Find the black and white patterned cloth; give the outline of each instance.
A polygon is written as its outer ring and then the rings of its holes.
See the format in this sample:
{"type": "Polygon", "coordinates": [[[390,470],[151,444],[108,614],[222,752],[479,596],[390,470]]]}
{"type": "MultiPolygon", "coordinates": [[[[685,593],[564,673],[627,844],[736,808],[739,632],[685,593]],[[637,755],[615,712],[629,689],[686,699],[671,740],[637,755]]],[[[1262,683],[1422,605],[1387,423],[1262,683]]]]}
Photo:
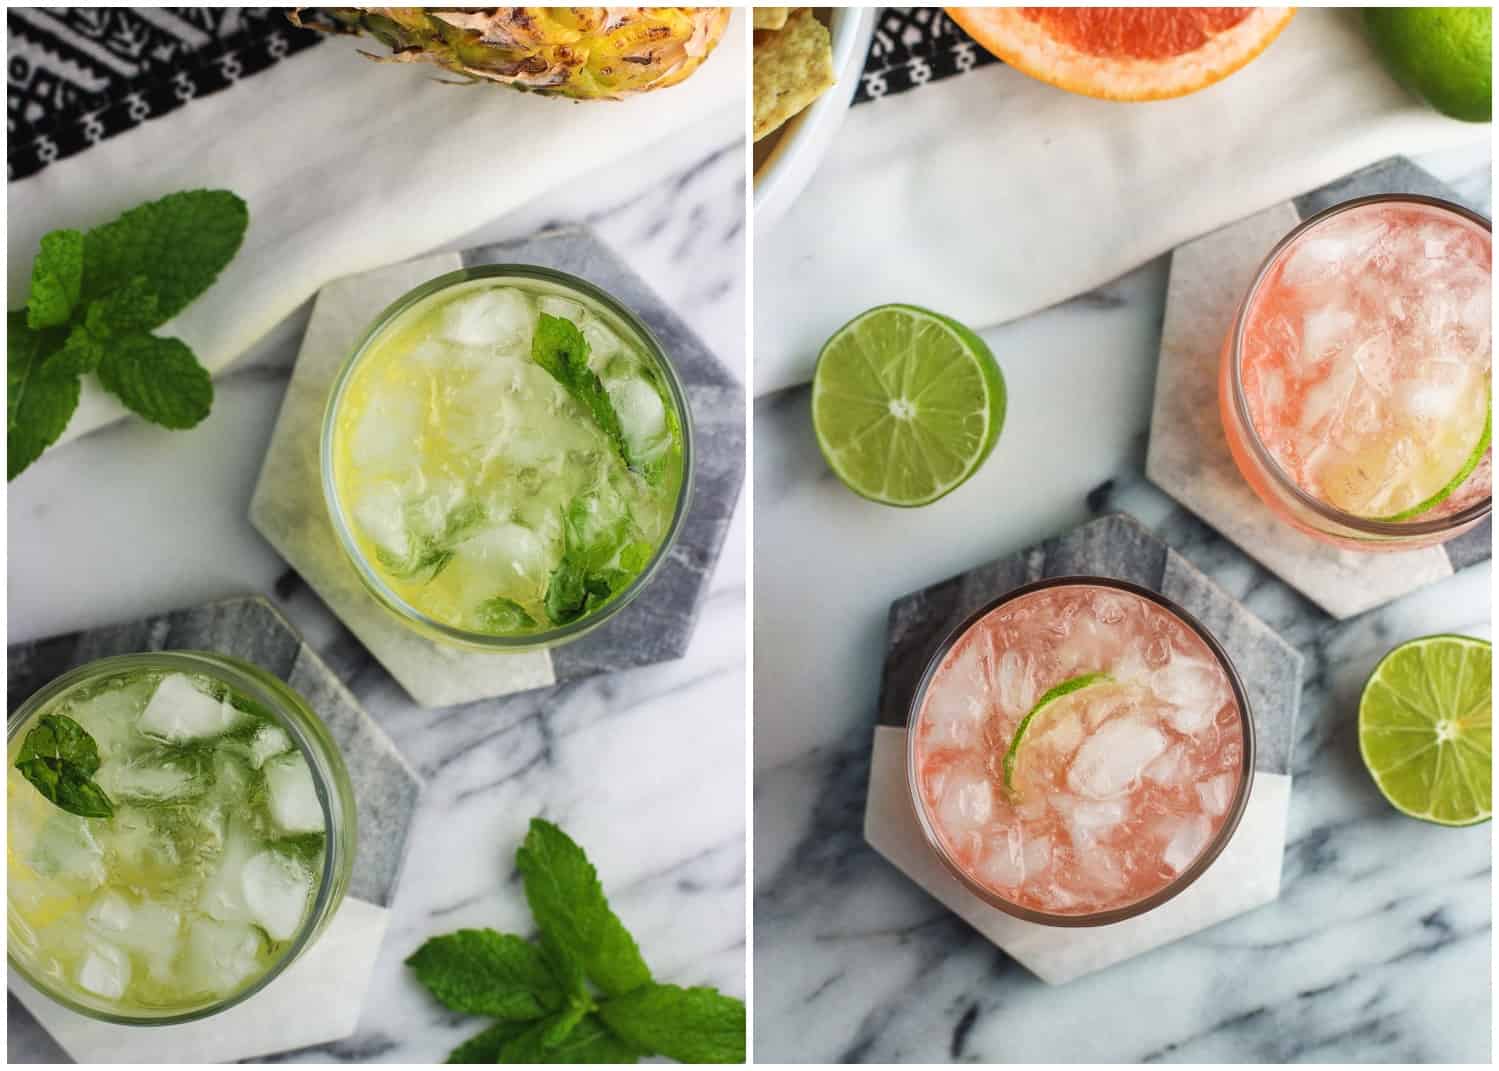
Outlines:
{"type": "Polygon", "coordinates": [[[978,44],[940,8],[883,8],[878,14],[874,35],[854,99],[859,104],[899,93],[1000,61],[978,44]]]}
{"type": "Polygon", "coordinates": [[[281,8],[199,8],[12,8],[7,11],[8,123],[8,177],[11,182],[35,174],[55,162],[266,69],[286,57],[317,44],[323,36],[291,26],[281,8]]]}

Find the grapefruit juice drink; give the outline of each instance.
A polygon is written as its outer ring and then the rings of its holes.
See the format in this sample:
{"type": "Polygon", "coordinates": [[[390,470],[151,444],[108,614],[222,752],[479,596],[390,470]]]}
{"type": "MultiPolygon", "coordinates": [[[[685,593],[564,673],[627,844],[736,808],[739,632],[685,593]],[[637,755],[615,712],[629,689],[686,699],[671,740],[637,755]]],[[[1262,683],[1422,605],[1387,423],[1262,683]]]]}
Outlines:
{"type": "Polygon", "coordinates": [[[302,950],[336,909],[348,879],[354,836],[352,791],[342,761],[323,726],[294,693],[255,667],[210,655],[170,654],[108,658],[58,680],[26,703],[11,722],[8,743],[8,948],[11,962],[48,995],[87,1013],[122,1022],[180,1021],[220,1009],[255,988],[302,950]]]}
{"type": "Polygon", "coordinates": [[[914,706],[909,736],[911,785],[919,817],[939,856],[973,891],[1003,909],[1036,921],[1070,924],[1113,921],[1151,908],[1194,880],[1231,836],[1247,796],[1252,767],[1252,736],[1241,690],[1217,644],[1153,594],[1119,581],[1091,580],[1047,582],[1018,590],[978,617],[937,656],[914,706]]]}
{"type": "Polygon", "coordinates": [[[1410,198],[1374,198],[1343,204],[1305,223],[1273,253],[1246,297],[1225,348],[1220,396],[1226,433],[1236,463],[1259,496],[1280,516],[1324,539],[1365,547],[1408,547],[1447,539],[1487,514],[1491,497],[1490,404],[1491,362],[1491,233],[1484,220],[1444,203],[1410,198]]]}
{"type": "Polygon", "coordinates": [[[494,269],[454,273],[416,290],[379,321],[346,367],[330,401],[324,435],[324,488],[344,547],[375,596],[417,628],[472,645],[538,645],[602,619],[637,589],[671,540],[683,516],[688,481],[687,412],[682,392],[658,347],[639,323],[583,281],[538,269],[494,269]]]}

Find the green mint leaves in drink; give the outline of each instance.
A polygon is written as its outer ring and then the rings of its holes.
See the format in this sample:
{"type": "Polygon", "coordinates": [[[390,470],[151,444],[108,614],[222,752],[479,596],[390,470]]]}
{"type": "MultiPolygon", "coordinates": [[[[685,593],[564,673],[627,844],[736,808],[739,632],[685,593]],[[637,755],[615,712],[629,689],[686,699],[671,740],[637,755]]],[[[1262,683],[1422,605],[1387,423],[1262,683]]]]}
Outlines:
{"type": "Polygon", "coordinates": [[[448,1063],[630,1063],[654,1054],[686,1062],[745,1062],[745,1010],[742,1002],[709,988],[684,988],[656,983],[634,939],[610,907],[597,874],[582,848],[554,824],[535,818],[515,860],[539,933],[539,943],[489,930],[465,930],[429,940],[406,961],[418,978],[440,1002],[456,1012],[489,1016],[497,1021],[449,1054],[448,1063]]]}
{"type": "Polygon", "coordinates": [[[86,232],[64,229],[45,234],[34,262],[27,305],[8,316],[8,479],[14,479],[60,437],[80,401],[80,376],[96,373],[100,384],[141,417],[168,428],[185,429],[200,423],[212,407],[211,377],[185,343],[150,333],[179,313],[209,287],[239,250],[248,224],[248,208],[237,195],[221,190],[196,190],[172,194],[130,210],[116,220],[86,232]]]}
{"type": "Polygon", "coordinates": [[[563,625],[597,609],[627,586],[649,563],[653,550],[649,542],[636,538],[637,529],[627,511],[608,525],[598,526],[592,521],[596,515],[607,512],[593,495],[583,495],[571,502],[563,518],[564,556],[550,576],[545,595],[546,613],[554,625],[563,625]]]}
{"type": "Polygon", "coordinates": [[[114,815],[114,806],[109,798],[92,778],[102,764],[96,742],[78,723],[63,715],[43,715],[25,737],[14,766],[48,800],[69,813],[88,818],[108,818],[114,815]]]}
{"type": "Polygon", "coordinates": [[[619,418],[600,378],[588,365],[590,345],[576,325],[564,318],[541,312],[532,343],[532,359],[552,376],[565,390],[587,410],[593,420],[612,442],[628,467],[631,463],[628,447],[619,418]]]}

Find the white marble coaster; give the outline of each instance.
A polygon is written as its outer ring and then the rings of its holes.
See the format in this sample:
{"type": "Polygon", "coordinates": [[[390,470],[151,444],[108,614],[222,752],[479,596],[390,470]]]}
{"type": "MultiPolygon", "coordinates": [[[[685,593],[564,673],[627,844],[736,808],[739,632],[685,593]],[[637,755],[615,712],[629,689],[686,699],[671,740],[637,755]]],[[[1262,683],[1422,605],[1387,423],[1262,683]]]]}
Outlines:
{"type": "Polygon", "coordinates": [[[1399,553],[1363,553],[1335,548],[1297,530],[1275,516],[1252,491],[1232,460],[1222,428],[1217,399],[1221,347],[1237,306],[1269,249],[1305,217],[1333,203],[1376,192],[1411,192],[1458,199],[1455,193],[1407,161],[1397,160],[1375,166],[1295,202],[1278,205],[1177,248],[1172,257],[1146,469],[1148,477],[1286,582],[1338,619],[1354,616],[1452,574],[1456,569],[1489,556],[1490,526],[1486,523],[1446,545],[1399,553]]]}
{"type": "Polygon", "coordinates": [[[744,409],[742,389],[705,346],[622,261],[587,230],[573,228],[453,254],[441,254],[334,281],[319,292],[250,506],[250,520],[418,703],[434,708],[527,691],[595,673],[674,659],[685,651],[739,493],[744,467],[744,409]],[[541,264],[568,271],[595,282],[636,312],[660,339],[687,388],[697,434],[693,501],[678,541],[649,586],[619,615],[579,640],[545,652],[481,653],[436,643],[408,630],[370,596],[340,549],[323,499],[319,468],[319,437],[325,404],[336,372],[372,321],[388,305],[419,283],[464,266],[487,263],[541,264]]]}
{"type": "Polygon", "coordinates": [[[423,784],[386,735],[280,613],[264,597],[246,597],[173,612],[135,622],[49,638],[11,647],[8,652],[8,688],[11,710],[39,688],[74,667],[110,655],[159,650],[208,650],[245,659],[270,671],[297,691],[327,725],[349,770],[356,802],[357,846],[348,894],[319,940],[263,991],[229,1011],[196,1022],[164,1027],[132,1027],[98,1022],[57,1005],[10,971],[10,990],[35,1020],[13,1015],[7,1025],[11,1038],[44,1028],[78,1063],[232,1062],[339,1040],[355,1031],[385,933],[405,858],[406,842],[423,784]]]}
{"type": "Polygon", "coordinates": [[[863,836],[871,846],[987,938],[1048,983],[1059,984],[1136,956],[1274,900],[1279,892],[1291,788],[1291,761],[1300,696],[1301,654],[1170,547],[1126,514],[1111,514],[1086,523],[1062,535],[901,598],[891,605],[879,715],[874,740],[863,836]],[[906,722],[912,695],[935,649],[957,624],[998,595],[1040,578],[1080,574],[1099,575],[1129,581],[1166,595],[1205,625],[1228,653],[1244,683],[1255,728],[1257,770],[1248,805],[1234,836],[1215,862],[1191,887],[1151,912],[1104,928],[1059,928],[1024,922],[985,904],[953,878],[927,844],[914,812],[906,772],[906,722]]]}

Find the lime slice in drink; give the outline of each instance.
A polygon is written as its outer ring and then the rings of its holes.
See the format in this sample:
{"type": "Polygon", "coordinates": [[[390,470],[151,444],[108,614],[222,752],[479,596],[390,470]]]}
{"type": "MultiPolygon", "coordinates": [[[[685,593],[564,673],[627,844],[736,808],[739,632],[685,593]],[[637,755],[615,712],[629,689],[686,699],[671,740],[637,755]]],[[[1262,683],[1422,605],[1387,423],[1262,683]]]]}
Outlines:
{"type": "Polygon", "coordinates": [[[1379,662],[1365,687],[1359,707],[1359,740],[1364,763],[1382,793],[1396,809],[1411,817],[1449,826],[1471,825],[1491,818],[1491,643],[1457,635],[1438,635],[1410,641],[1394,649],[1379,662]]]}
{"type": "Polygon", "coordinates": [[[993,449],[1005,418],[1006,394],[1003,376],[990,350],[974,332],[946,317],[911,305],[885,305],[867,311],[845,325],[822,348],[813,382],[812,415],[819,448],[836,475],[855,493],[883,504],[910,507],[928,504],[958,487],[977,470],[993,449]]]}
{"type": "Polygon", "coordinates": [[[1114,678],[1103,672],[1094,672],[1070,678],[1051,688],[1042,696],[1017,726],[1003,760],[1004,783],[1007,789],[1013,790],[1013,779],[1019,756],[1019,748],[1028,728],[1039,713],[1056,701],[1091,685],[1109,682],[1114,678]]]}
{"type": "Polygon", "coordinates": [[[1392,523],[1414,519],[1439,505],[1453,494],[1464,483],[1477,467],[1490,447],[1492,434],[1491,425],[1492,412],[1486,414],[1482,432],[1478,442],[1461,468],[1447,483],[1434,494],[1412,507],[1379,520],[1392,523]]]}

